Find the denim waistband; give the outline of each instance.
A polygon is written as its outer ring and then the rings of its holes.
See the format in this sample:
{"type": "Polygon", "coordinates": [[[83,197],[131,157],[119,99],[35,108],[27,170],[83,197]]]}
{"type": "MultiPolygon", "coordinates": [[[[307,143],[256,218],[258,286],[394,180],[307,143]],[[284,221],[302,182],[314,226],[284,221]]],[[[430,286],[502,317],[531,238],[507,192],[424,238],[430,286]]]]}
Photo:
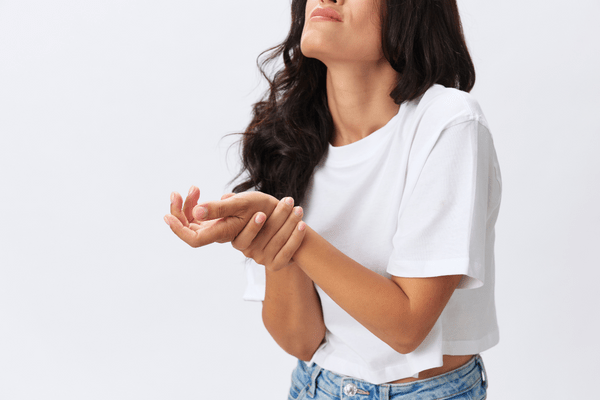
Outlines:
{"type": "Polygon", "coordinates": [[[405,396],[409,398],[417,398],[421,400],[434,400],[457,395],[471,390],[477,385],[481,385],[485,391],[488,383],[484,365],[481,356],[477,355],[464,365],[456,369],[434,377],[406,383],[394,384],[373,384],[366,381],[347,376],[343,376],[322,368],[316,364],[311,367],[307,366],[303,361],[299,361],[297,369],[301,369],[300,373],[310,380],[305,388],[307,397],[311,399],[315,398],[316,387],[335,398],[356,400],[379,399],[400,400],[405,396]]]}

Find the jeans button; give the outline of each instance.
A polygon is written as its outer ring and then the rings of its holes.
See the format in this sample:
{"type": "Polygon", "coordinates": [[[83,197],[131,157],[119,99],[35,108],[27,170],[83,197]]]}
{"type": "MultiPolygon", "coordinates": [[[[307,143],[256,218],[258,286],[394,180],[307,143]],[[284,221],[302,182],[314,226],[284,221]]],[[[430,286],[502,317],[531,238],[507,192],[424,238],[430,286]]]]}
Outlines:
{"type": "Polygon", "coordinates": [[[357,391],[357,387],[356,385],[352,383],[348,383],[344,388],[343,390],[345,395],[349,396],[353,396],[356,395],[357,391]]]}

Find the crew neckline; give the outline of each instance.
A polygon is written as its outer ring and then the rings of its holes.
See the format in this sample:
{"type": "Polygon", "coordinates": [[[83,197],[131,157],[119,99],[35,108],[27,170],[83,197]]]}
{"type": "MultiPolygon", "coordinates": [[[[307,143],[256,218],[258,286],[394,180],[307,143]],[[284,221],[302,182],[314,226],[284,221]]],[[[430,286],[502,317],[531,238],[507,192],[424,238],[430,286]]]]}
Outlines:
{"type": "Polygon", "coordinates": [[[391,137],[391,133],[395,131],[396,122],[400,117],[404,110],[404,103],[402,103],[399,108],[398,112],[383,126],[362,139],[352,143],[340,146],[334,146],[329,142],[326,164],[329,165],[342,166],[355,164],[368,158],[386,143],[386,138],[391,137]]]}

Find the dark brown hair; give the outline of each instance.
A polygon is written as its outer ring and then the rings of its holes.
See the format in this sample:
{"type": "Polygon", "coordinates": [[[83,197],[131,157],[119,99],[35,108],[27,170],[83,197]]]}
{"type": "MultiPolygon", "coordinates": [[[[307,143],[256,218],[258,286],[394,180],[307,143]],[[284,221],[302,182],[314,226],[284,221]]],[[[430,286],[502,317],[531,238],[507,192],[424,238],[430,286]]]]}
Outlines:
{"type": "MultiPolygon", "coordinates": [[[[325,154],[333,132],[333,121],[327,105],[326,88],[326,67],[321,61],[306,57],[301,53],[300,44],[305,18],[306,0],[292,0],[292,23],[289,34],[282,44],[262,52],[256,64],[269,84],[269,88],[262,99],[253,105],[253,117],[242,138],[242,170],[238,176],[243,176],[243,181],[232,190],[237,193],[253,188],[280,198],[291,195],[299,205],[303,203],[312,173],[325,154]],[[283,60],[284,66],[270,78],[265,71],[280,56],[283,60]]],[[[398,83],[390,94],[397,105],[423,95],[430,86],[437,83],[469,92],[475,84],[475,74],[474,67],[465,42],[456,0],[382,0],[381,14],[382,28],[382,47],[384,55],[398,74],[398,83]]]]}

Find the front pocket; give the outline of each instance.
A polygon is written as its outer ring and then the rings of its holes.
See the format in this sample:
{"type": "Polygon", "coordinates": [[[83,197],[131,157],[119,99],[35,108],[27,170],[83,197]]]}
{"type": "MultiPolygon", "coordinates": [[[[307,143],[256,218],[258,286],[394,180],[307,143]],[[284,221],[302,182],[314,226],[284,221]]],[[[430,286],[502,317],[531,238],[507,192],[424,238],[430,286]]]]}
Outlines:
{"type": "Polygon", "coordinates": [[[477,382],[467,389],[459,393],[455,393],[455,394],[443,397],[436,399],[437,400],[481,400],[485,399],[486,395],[486,391],[482,384],[482,380],[478,378],[477,382]]]}
{"type": "Polygon", "coordinates": [[[294,380],[292,380],[288,397],[288,400],[300,400],[304,398],[306,394],[308,388],[308,384],[307,384],[302,387],[301,388],[299,383],[294,380]]]}
{"type": "Polygon", "coordinates": [[[292,373],[291,382],[288,398],[290,400],[299,400],[305,397],[305,394],[311,381],[311,376],[309,375],[309,371],[306,370],[304,362],[299,360],[299,362],[297,366],[292,373]]]}

